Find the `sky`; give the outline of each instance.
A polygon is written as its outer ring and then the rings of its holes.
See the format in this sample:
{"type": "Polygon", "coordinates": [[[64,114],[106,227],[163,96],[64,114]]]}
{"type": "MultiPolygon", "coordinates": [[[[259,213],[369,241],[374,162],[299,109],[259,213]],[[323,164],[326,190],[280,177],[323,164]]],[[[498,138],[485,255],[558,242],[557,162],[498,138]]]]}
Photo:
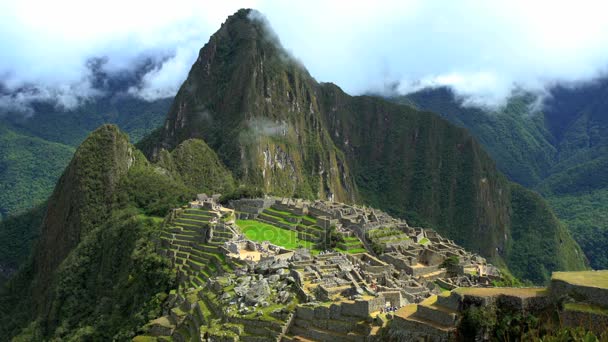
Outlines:
{"type": "Polygon", "coordinates": [[[131,70],[146,57],[156,60],[159,64],[145,75],[140,84],[129,89],[130,93],[149,100],[173,96],[185,78],[200,49],[228,16],[241,8],[255,8],[265,15],[286,49],[303,63],[318,81],[335,83],[352,95],[391,90],[404,94],[424,87],[449,86],[467,103],[491,106],[501,105],[516,86],[542,94],[546,87],[559,82],[575,85],[604,75],[608,65],[608,1],[518,1],[427,0],[375,1],[276,1],[264,0],[236,1],[176,0],[172,1],[112,0],[97,1],[79,0],[0,0],[0,78],[5,94],[13,91],[13,96],[0,95],[0,106],[22,106],[34,99],[53,99],[63,107],[75,106],[83,99],[101,94],[91,84],[87,61],[96,57],[106,57],[105,71],[119,73],[131,70]],[[14,96],[14,89],[28,89],[14,96]]]}

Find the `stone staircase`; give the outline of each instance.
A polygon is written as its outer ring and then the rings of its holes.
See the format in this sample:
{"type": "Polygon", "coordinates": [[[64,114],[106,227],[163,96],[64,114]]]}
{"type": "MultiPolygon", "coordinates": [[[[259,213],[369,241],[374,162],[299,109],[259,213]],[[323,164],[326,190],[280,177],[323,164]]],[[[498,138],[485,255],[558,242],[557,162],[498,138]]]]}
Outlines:
{"type": "Polygon", "coordinates": [[[208,279],[215,274],[232,271],[235,266],[225,256],[221,249],[223,243],[235,237],[235,232],[228,226],[223,223],[214,223],[221,215],[217,212],[201,209],[187,209],[177,214],[173,220],[169,222],[169,226],[163,233],[161,237],[165,255],[169,257],[177,270],[180,287],[187,288],[192,287],[196,288],[203,286],[208,279]]]}
{"type": "Polygon", "coordinates": [[[455,335],[460,316],[458,311],[460,304],[460,297],[457,293],[445,292],[443,294],[432,296],[418,304],[409,304],[398,310],[392,323],[399,327],[399,330],[408,334],[407,338],[414,340],[423,339],[426,341],[450,341],[455,335]]]}

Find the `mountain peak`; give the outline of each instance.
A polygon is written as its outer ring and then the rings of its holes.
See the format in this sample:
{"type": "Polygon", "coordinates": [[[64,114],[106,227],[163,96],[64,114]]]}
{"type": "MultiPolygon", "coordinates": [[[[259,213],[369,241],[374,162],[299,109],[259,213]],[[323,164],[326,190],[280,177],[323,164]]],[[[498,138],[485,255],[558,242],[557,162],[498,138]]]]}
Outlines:
{"type": "Polygon", "coordinates": [[[41,235],[35,255],[35,268],[38,272],[41,286],[46,286],[54,271],[81,240],[83,236],[107,218],[113,197],[114,192],[120,178],[125,175],[134,162],[134,150],[126,134],[122,133],[116,126],[106,124],[92,132],[76,151],[72,160],[59,180],[49,201],[46,215],[42,224],[41,235]]]}
{"type": "Polygon", "coordinates": [[[234,14],[228,17],[217,32],[211,37],[209,42],[201,51],[202,53],[209,44],[210,47],[217,46],[235,51],[243,49],[256,48],[257,52],[262,52],[269,49],[279,52],[285,53],[276,33],[272,29],[269,23],[262,13],[253,9],[241,9],[234,14]]]}

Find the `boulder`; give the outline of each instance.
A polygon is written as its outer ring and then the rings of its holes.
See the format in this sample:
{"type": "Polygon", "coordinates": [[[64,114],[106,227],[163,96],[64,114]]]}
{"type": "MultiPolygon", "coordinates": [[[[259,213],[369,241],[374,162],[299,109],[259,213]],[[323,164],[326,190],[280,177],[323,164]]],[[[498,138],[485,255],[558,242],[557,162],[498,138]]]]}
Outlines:
{"type": "Polygon", "coordinates": [[[274,274],[272,275],[268,278],[268,282],[272,284],[273,284],[277,283],[280,279],[280,276],[278,274],[274,274]]]}
{"type": "Polygon", "coordinates": [[[263,279],[253,283],[247,290],[244,295],[246,301],[253,305],[261,302],[266,300],[270,296],[271,290],[267,280],[263,279]]]}

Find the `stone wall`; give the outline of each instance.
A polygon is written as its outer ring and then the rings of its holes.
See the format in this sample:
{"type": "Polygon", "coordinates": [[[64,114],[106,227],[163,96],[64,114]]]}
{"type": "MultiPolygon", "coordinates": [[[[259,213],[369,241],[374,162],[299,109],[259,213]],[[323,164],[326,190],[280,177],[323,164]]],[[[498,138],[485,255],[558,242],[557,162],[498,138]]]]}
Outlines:
{"type": "Polygon", "coordinates": [[[390,253],[385,253],[380,256],[382,260],[388,263],[393,265],[396,268],[400,270],[409,271],[406,273],[412,274],[412,269],[408,264],[408,263],[405,258],[401,257],[398,255],[390,253]]]}
{"type": "Polygon", "coordinates": [[[391,341],[423,341],[444,342],[453,341],[455,337],[451,332],[442,331],[425,324],[414,321],[406,320],[398,316],[397,316],[389,322],[385,338],[391,341]]]}
{"type": "Polygon", "coordinates": [[[263,210],[270,207],[275,201],[275,199],[269,198],[258,198],[256,199],[244,199],[234,200],[229,202],[229,206],[237,211],[252,214],[259,214],[263,210]]]}
{"type": "Polygon", "coordinates": [[[373,311],[378,311],[384,307],[386,302],[384,296],[379,296],[369,300],[357,300],[353,302],[342,302],[342,313],[347,316],[368,317],[373,311]]]}
{"type": "Polygon", "coordinates": [[[560,280],[553,279],[550,287],[552,296],[558,298],[568,295],[578,301],[582,300],[590,302],[603,307],[608,307],[608,289],[578,285],[574,285],[560,280]]]}
{"type": "Polygon", "coordinates": [[[596,313],[589,312],[585,312],[570,310],[566,310],[561,312],[560,313],[560,317],[564,326],[573,328],[580,327],[584,327],[598,334],[608,331],[608,315],[604,315],[596,313]]]}
{"type": "Polygon", "coordinates": [[[403,296],[402,296],[400,291],[386,291],[388,292],[383,292],[379,294],[379,297],[383,297],[384,298],[384,302],[390,302],[391,305],[397,307],[401,307],[409,303],[408,302],[403,296]]]}

